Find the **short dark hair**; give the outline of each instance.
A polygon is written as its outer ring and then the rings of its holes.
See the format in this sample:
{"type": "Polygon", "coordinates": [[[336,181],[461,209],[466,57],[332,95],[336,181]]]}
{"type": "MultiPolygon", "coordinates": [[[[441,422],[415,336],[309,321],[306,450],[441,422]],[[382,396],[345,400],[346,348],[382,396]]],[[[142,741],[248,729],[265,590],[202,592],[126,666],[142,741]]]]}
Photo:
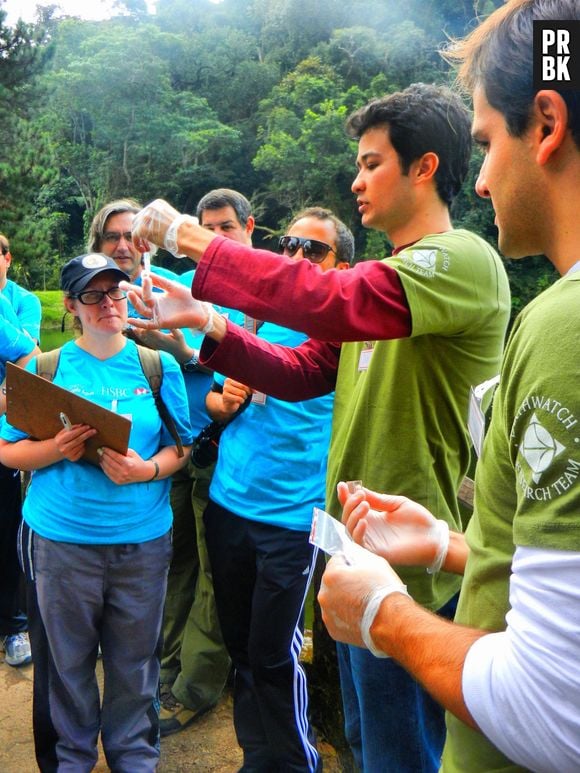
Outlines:
{"type": "Polygon", "coordinates": [[[209,192],[202,197],[199,202],[196,209],[196,215],[202,223],[202,215],[204,211],[220,209],[227,206],[231,206],[234,210],[241,226],[245,227],[249,218],[252,214],[252,208],[250,203],[244,195],[234,190],[226,188],[219,188],[209,192]]]}
{"type": "Polygon", "coordinates": [[[347,123],[347,133],[357,140],[370,129],[384,126],[400,161],[402,172],[407,175],[412,162],[429,152],[435,152],[439,159],[439,166],[435,175],[436,188],[439,196],[448,207],[459,191],[467,173],[472,144],[470,131],[471,117],[461,98],[447,87],[417,83],[401,91],[373,100],[349,116],[347,123]]]}
{"type": "Polygon", "coordinates": [[[97,253],[101,251],[102,239],[108,219],[113,215],[128,212],[136,214],[142,208],[137,200],[130,198],[125,198],[112,201],[100,208],[94,217],[91,223],[89,237],[87,244],[87,253],[97,253]]]}
{"type": "Polygon", "coordinates": [[[309,217],[315,218],[322,221],[329,220],[333,223],[337,234],[336,241],[336,258],[337,262],[348,262],[351,266],[354,259],[355,251],[355,242],[353,234],[350,230],[331,210],[317,206],[314,206],[303,209],[295,214],[289,224],[288,229],[298,221],[304,218],[309,217]]]}
{"type": "MultiPolygon", "coordinates": [[[[504,116],[509,134],[520,138],[529,126],[533,100],[537,92],[533,84],[533,21],[580,20],[580,3],[576,0],[511,0],[493,13],[467,37],[454,43],[443,53],[446,59],[460,63],[459,82],[472,91],[479,86],[483,89],[488,103],[504,116]]],[[[568,106],[568,125],[576,144],[580,149],[580,91],[556,89],[568,106]]]]}

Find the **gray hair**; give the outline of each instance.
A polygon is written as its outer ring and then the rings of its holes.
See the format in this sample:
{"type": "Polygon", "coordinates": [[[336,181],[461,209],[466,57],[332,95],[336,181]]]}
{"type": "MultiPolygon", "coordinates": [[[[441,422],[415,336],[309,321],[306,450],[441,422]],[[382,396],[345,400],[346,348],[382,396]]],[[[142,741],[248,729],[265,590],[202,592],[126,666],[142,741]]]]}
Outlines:
{"type": "Polygon", "coordinates": [[[143,208],[136,199],[129,198],[115,200],[103,206],[95,215],[91,223],[89,235],[86,248],[88,253],[97,253],[101,251],[101,243],[107,221],[112,215],[127,212],[136,214],[143,208]]]}

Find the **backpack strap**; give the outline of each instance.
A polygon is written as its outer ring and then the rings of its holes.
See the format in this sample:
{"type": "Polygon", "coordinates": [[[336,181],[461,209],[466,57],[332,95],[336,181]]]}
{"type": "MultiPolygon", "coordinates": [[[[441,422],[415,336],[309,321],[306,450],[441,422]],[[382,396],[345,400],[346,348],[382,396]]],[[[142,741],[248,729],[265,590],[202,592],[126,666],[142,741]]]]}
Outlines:
{"type": "Polygon", "coordinates": [[[57,370],[61,351],[60,347],[50,351],[41,353],[36,356],[36,369],[37,375],[51,382],[54,380],[54,377],[57,370]]]}
{"type": "Polygon", "coordinates": [[[183,444],[178,432],[176,425],[160,393],[163,375],[160,352],[156,350],[137,344],[137,349],[141,366],[150,386],[159,415],[176,444],[178,456],[184,457],[183,444]]]}
{"type": "MultiPolygon", "coordinates": [[[[137,345],[140,363],[143,371],[148,381],[161,419],[175,441],[179,457],[184,457],[183,445],[174,421],[168,409],[161,396],[160,391],[163,378],[163,371],[159,351],[153,350],[143,346],[137,345]]],[[[59,363],[61,347],[47,352],[40,353],[36,358],[37,374],[49,381],[53,381],[59,363]]]]}

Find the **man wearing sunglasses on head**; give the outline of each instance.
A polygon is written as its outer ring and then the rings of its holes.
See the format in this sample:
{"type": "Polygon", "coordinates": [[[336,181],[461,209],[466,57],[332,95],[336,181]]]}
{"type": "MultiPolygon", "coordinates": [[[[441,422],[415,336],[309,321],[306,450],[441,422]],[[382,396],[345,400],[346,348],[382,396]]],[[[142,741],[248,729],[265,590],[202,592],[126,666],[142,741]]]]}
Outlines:
{"type": "MultiPolygon", "coordinates": [[[[455,531],[463,530],[456,494],[469,465],[470,449],[467,427],[470,389],[497,374],[510,307],[508,280],[497,253],[477,235],[453,228],[449,209],[467,173],[471,147],[469,115],[458,96],[443,87],[415,84],[403,91],[373,101],[350,116],[346,129],[358,140],[357,175],[352,185],[364,226],[385,232],[394,247],[392,257],[359,263],[348,272],[320,272],[306,260],[296,264],[210,238],[192,219],[173,210],[166,202],[155,201],[136,216],[135,234],[199,261],[191,296],[179,296],[180,315],[209,331],[201,351],[202,361],[232,377],[284,399],[306,399],[336,389],[327,479],[327,508],[336,518],[342,514],[335,487],[340,480],[362,480],[365,487],[409,496],[431,509],[455,531]],[[270,347],[217,318],[214,323],[198,299],[231,304],[260,318],[303,331],[313,337],[293,351],[270,347]]],[[[365,771],[437,771],[445,733],[443,711],[394,660],[376,658],[366,649],[341,645],[339,654],[347,736],[359,767],[365,771]]],[[[431,611],[450,616],[461,579],[448,573],[409,569],[401,573],[412,597],[431,611]]],[[[178,289],[162,283],[169,296],[157,295],[141,308],[157,319],[146,324],[159,324],[176,309],[178,289]]]]}
{"type": "MultiPolygon", "coordinates": [[[[317,554],[308,539],[313,506],[324,506],[326,463],[330,436],[333,396],[329,394],[311,400],[288,402],[254,391],[243,383],[214,374],[214,387],[207,397],[206,405],[212,418],[230,422],[221,436],[218,457],[204,517],[216,602],[223,635],[235,670],[234,697],[234,721],[237,737],[244,754],[244,770],[267,771],[281,770],[314,771],[321,765],[309,719],[306,676],[298,659],[303,639],[303,609],[317,554]]],[[[314,206],[297,214],[280,241],[294,261],[315,261],[322,271],[348,269],[354,254],[354,239],[348,228],[328,210],[314,206]]],[[[256,324],[257,339],[288,347],[297,347],[307,338],[304,334],[268,322],[256,324]]]]}
{"type": "Polygon", "coordinates": [[[321,208],[310,208],[296,215],[288,227],[288,233],[279,239],[279,249],[282,254],[294,259],[298,260],[303,258],[317,265],[324,271],[333,268],[343,269],[348,268],[351,260],[350,253],[354,248],[351,243],[352,235],[349,230],[328,211],[321,208]]]}

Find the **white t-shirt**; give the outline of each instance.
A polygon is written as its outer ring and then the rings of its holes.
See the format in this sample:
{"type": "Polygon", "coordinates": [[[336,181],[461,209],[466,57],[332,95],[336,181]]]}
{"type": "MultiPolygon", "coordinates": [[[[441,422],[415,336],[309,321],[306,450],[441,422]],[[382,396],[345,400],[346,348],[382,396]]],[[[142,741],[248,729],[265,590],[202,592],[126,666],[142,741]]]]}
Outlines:
{"type": "Polygon", "coordinates": [[[477,724],[492,743],[514,762],[541,773],[578,773],[580,769],[580,552],[517,547],[514,555],[510,585],[510,610],[507,615],[507,630],[482,637],[469,649],[464,666],[462,686],[466,705],[477,724]]]}

